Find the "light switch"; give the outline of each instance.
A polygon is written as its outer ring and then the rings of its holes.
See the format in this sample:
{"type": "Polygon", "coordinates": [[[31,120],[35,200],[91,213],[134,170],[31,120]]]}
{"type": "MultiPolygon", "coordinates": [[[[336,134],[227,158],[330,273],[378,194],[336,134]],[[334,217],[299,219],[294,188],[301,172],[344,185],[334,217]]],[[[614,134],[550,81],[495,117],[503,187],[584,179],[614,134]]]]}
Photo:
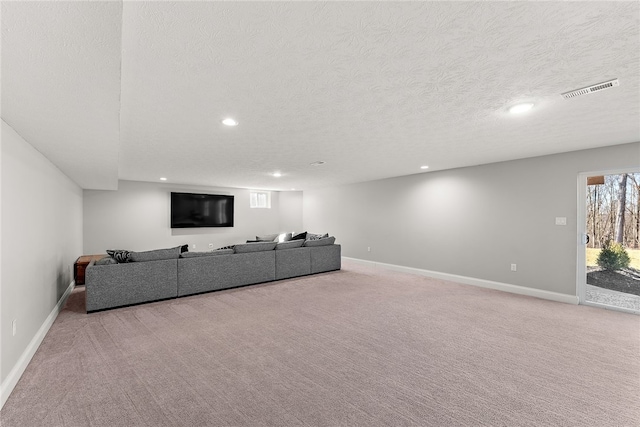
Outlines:
{"type": "Polygon", "coordinates": [[[555,220],[555,225],[564,226],[568,225],[567,224],[567,218],[565,217],[556,217],[555,220]]]}

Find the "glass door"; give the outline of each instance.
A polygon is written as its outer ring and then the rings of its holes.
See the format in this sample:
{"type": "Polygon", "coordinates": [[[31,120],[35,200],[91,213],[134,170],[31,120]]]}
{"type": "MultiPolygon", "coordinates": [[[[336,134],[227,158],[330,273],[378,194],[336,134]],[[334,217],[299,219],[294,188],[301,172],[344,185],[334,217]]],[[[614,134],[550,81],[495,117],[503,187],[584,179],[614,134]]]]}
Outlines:
{"type": "Polygon", "coordinates": [[[578,294],[581,303],[640,314],[640,171],[626,171],[618,173],[581,174],[582,207],[581,230],[579,230],[579,279],[578,294]]]}

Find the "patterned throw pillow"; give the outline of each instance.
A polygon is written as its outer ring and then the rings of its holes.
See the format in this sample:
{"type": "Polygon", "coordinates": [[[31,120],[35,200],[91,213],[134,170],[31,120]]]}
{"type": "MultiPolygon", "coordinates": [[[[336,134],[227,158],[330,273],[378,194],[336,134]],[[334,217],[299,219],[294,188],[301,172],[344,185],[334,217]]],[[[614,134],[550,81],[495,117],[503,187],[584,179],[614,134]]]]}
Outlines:
{"type": "Polygon", "coordinates": [[[325,235],[308,233],[306,239],[306,240],[310,241],[309,240],[313,241],[314,240],[320,240],[321,238],[325,238],[329,237],[328,233],[323,234],[325,235]]]}
{"type": "Polygon", "coordinates": [[[216,250],[220,250],[233,249],[235,248],[235,245],[230,245],[222,247],[216,249],[216,250]]]}
{"type": "Polygon", "coordinates": [[[187,244],[180,246],[180,253],[188,252],[188,244],[187,244]]]}
{"type": "Polygon", "coordinates": [[[131,261],[131,252],[127,250],[106,250],[107,254],[109,255],[119,263],[126,263],[131,261]]]}

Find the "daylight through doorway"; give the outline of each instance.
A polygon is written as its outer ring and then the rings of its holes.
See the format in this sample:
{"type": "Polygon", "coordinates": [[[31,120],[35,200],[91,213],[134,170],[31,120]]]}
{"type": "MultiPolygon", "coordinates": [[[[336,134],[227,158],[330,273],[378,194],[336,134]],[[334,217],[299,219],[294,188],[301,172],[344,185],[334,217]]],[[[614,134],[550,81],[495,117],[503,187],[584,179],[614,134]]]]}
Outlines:
{"type": "Polygon", "coordinates": [[[640,172],[629,172],[617,174],[587,176],[586,197],[586,236],[585,261],[586,283],[583,295],[586,303],[615,308],[640,314],[640,172]]]}

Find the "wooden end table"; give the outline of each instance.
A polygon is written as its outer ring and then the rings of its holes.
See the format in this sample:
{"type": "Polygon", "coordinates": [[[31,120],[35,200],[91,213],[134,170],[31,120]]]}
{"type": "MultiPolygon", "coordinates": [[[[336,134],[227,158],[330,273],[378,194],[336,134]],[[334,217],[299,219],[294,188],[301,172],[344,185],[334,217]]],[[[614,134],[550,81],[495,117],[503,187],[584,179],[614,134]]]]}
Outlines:
{"type": "Polygon", "coordinates": [[[94,260],[96,261],[105,257],[109,255],[105,254],[100,254],[98,255],[84,255],[79,257],[74,264],[74,279],[76,285],[85,285],[85,270],[88,265],[94,260]]]}

